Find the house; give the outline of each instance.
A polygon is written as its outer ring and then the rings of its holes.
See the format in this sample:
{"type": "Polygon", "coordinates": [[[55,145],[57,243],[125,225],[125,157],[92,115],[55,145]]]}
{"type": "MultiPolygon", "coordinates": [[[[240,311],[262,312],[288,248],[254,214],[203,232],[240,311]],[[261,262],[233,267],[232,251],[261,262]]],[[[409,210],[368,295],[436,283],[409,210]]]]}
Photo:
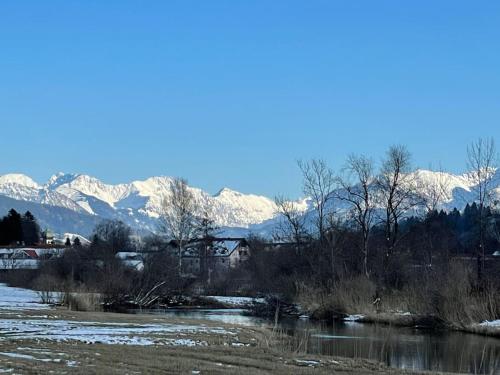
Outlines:
{"type": "MultiPolygon", "coordinates": [[[[181,261],[183,274],[188,275],[195,276],[205,272],[210,273],[225,273],[236,268],[250,257],[250,251],[247,240],[243,238],[211,238],[209,239],[190,241],[184,248],[181,261]]],[[[178,247],[175,241],[171,241],[170,245],[173,250],[177,251],[178,247]]]]}
{"type": "Polygon", "coordinates": [[[144,268],[144,262],[142,254],[135,252],[119,252],[115,254],[116,258],[120,259],[125,265],[138,271],[142,271],[144,268]]]}
{"type": "Polygon", "coordinates": [[[39,266],[39,257],[37,253],[34,249],[27,249],[19,248],[17,249],[0,249],[0,269],[6,270],[21,269],[37,269],[39,266]]]}
{"type": "Polygon", "coordinates": [[[247,241],[243,238],[231,238],[227,239],[219,239],[213,242],[213,255],[216,262],[215,268],[228,270],[229,269],[238,267],[243,262],[249,259],[250,251],[247,241]]]}
{"type": "Polygon", "coordinates": [[[55,248],[0,248],[0,270],[27,269],[37,269],[43,261],[49,260],[62,254],[65,249],[55,248]]]}

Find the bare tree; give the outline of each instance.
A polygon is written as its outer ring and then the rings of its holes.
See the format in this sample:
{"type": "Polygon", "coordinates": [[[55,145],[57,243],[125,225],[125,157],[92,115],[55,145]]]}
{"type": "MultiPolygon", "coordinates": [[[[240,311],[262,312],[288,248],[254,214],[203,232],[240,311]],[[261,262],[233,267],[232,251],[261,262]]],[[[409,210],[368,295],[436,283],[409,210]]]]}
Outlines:
{"type": "Polygon", "coordinates": [[[336,180],[332,169],[328,166],[324,160],[314,159],[308,162],[298,161],[298,165],[302,172],[303,176],[303,191],[305,195],[311,198],[316,212],[316,218],[315,223],[320,240],[326,239],[326,232],[328,228],[329,216],[333,215],[333,191],[335,187],[336,180]]]}
{"type": "Polygon", "coordinates": [[[182,178],[174,178],[170,183],[168,194],[162,199],[160,222],[160,230],[169,238],[175,241],[178,249],[178,271],[180,276],[182,272],[182,255],[184,250],[184,246],[191,240],[197,237],[199,233],[199,221],[196,212],[196,203],[193,194],[188,186],[187,180],[182,178]]]}
{"type": "Polygon", "coordinates": [[[291,200],[281,195],[280,196],[276,196],[274,200],[277,207],[277,211],[282,219],[278,225],[279,235],[280,239],[283,237],[294,242],[296,247],[296,252],[299,254],[301,243],[307,235],[307,232],[305,226],[305,217],[304,213],[300,208],[297,202],[291,200]]]}
{"type": "Polygon", "coordinates": [[[92,245],[93,250],[97,252],[97,254],[106,258],[114,258],[117,252],[130,250],[132,246],[130,238],[132,233],[131,228],[120,220],[102,220],[94,229],[92,237],[93,238],[92,245]]]}
{"type": "Polygon", "coordinates": [[[479,247],[476,252],[477,260],[477,272],[478,282],[481,282],[484,268],[485,240],[485,234],[487,222],[486,214],[491,203],[492,193],[492,184],[495,177],[495,173],[498,163],[498,156],[493,138],[485,139],[480,138],[476,141],[471,143],[467,148],[467,164],[474,187],[473,191],[475,200],[477,202],[479,211],[478,219],[479,235],[479,247]]]}
{"type": "Polygon", "coordinates": [[[212,207],[206,201],[203,206],[204,207],[202,213],[198,218],[198,227],[199,225],[198,233],[202,241],[199,251],[200,259],[200,278],[209,285],[211,281],[210,274],[211,265],[210,264],[210,253],[214,237],[218,234],[220,228],[213,219],[215,215],[212,207]]]}
{"type": "Polygon", "coordinates": [[[315,216],[315,224],[319,240],[320,248],[330,251],[330,262],[332,277],[335,277],[335,243],[336,239],[333,231],[337,222],[333,205],[334,197],[334,190],[336,186],[336,178],[331,168],[327,165],[325,161],[318,159],[314,159],[308,162],[298,161],[298,165],[302,172],[303,176],[303,193],[312,200],[315,216]]]}
{"type": "Polygon", "coordinates": [[[343,170],[344,175],[337,178],[342,189],[338,191],[337,198],[342,201],[346,202],[350,207],[351,218],[361,232],[361,251],[363,255],[363,264],[365,275],[369,278],[368,260],[369,252],[369,239],[374,219],[375,206],[374,193],[372,185],[375,180],[374,166],[372,160],[364,156],[349,155],[346,165],[343,170]]]}
{"type": "Polygon", "coordinates": [[[400,234],[399,229],[400,220],[405,213],[416,206],[420,201],[416,193],[415,175],[410,172],[412,172],[411,161],[411,155],[405,146],[399,145],[395,145],[390,147],[382,164],[381,170],[376,183],[381,206],[383,209],[381,220],[385,227],[386,243],[386,250],[384,258],[384,272],[387,272],[389,261],[392,256],[400,234]]]}

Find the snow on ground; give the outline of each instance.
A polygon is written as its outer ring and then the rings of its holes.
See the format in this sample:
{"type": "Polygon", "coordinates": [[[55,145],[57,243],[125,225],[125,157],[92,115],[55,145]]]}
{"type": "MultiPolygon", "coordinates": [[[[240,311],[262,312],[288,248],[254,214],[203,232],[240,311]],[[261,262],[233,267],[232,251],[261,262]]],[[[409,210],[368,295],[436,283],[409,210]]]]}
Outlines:
{"type": "Polygon", "coordinates": [[[300,366],[315,367],[320,365],[321,363],[320,361],[312,360],[305,360],[295,359],[295,363],[300,366]]]}
{"type": "MultiPolygon", "coordinates": [[[[27,310],[44,310],[51,309],[51,306],[40,303],[40,298],[36,292],[20,288],[9,287],[5,284],[0,284],[0,313],[5,316],[17,315],[20,319],[0,319],[0,341],[29,339],[58,341],[56,342],[76,341],[90,344],[99,343],[110,344],[143,345],[196,346],[206,346],[207,342],[194,339],[189,337],[199,334],[222,335],[235,337],[238,333],[218,327],[209,327],[203,324],[163,324],[109,323],[65,320],[57,319],[49,319],[47,315],[19,315],[20,312],[27,310]]],[[[0,353],[0,354],[7,357],[10,353],[0,353]]]]}
{"type": "Polygon", "coordinates": [[[481,323],[480,322],[480,326],[487,327],[495,327],[500,328],[500,318],[499,320],[489,321],[485,321],[481,323]]]}
{"type": "Polygon", "coordinates": [[[8,287],[5,283],[0,283],[0,310],[43,310],[48,309],[51,307],[45,304],[40,303],[40,298],[37,292],[31,290],[12,287],[8,287]]]}
{"type": "Polygon", "coordinates": [[[254,303],[264,303],[266,299],[262,298],[242,297],[220,296],[207,296],[207,298],[209,298],[218,302],[221,303],[232,306],[238,306],[238,307],[251,305],[254,303]]]}
{"type": "Polygon", "coordinates": [[[110,344],[147,345],[168,345],[195,346],[206,345],[205,341],[197,341],[187,338],[170,338],[163,335],[171,334],[181,335],[196,334],[221,334],[236,335],[236,333],[228,331],[222,328],[213,328],[200,325],[168,324],[140,324],[118,323],[104,323],[58,320],[33,320],[1,319],[0,324],[0,340],[25,339],[36,339],[49,340],[61,342],[73,340],[90,344],[99,343],[110,344]]]}
{"type": "Polygon", "coordinates": [[[16,359],[23,359],[44,362],[65,363],[69,367],[77,367],[79,362],[62,358],[60,357],[67,357],[67,354],[63,353],[53,353],[49,351],[42,350],[35,348],[26,348],[20,347],[16,349],[23,352],[30,352],[35,355],[13,352],[0,352],[0,357],[6,357],[16,359]],[[44,356],[49,358],[43,358],[39,356],[44,356]]]}

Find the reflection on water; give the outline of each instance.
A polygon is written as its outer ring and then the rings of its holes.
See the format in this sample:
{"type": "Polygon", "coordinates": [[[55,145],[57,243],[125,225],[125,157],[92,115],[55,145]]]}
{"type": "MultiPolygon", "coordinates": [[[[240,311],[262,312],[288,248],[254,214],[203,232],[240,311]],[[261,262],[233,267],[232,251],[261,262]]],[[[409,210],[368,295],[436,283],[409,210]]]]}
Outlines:
{"type": "Polygon", "coordinates": [[[171,309],[139,310],[133,310],[134,313],[142,313],[164,315],[169,315],[181,318],[195,319],[216,321],[228,324],[234,324],[246,326],[269,326],[269,320],[244,315],[245,309],[179,309],[173,308],[171,309]]]}
{"type": "Polygon", "coordinates": [[[332,326],[328,326],[317,323],[299,321],[283,323],[291,334],[295,335],[299,332],[309,331],[308,351],[312,353],[319,353],[328,355],[350,357],[359,357],[380,360],[393,367],[416,370],[426,370],[452,372],[492,374],[500,374],[500,340],[477,335],[437,330],[420,330],[412,328],[398,328],[382,325],[350,323],[338,323],[332,326]]]}
{"type": "MultiPolygon", "coordinates": [[[[280,327],[295,338],[297,346],[306,347],[308,352],[342,357],[369,358],[384,362],[390,366],[404,369],[470,373],[477,374],[500,374],[500,339],[465,333],[436,330],[422,330],[381,325],[350,323],[337,323],[332,326],[306,320],[285,320],[280,323],[280,327]]],[[[225,323],[249,326],[272,326],[271,322],[267,320],[243,315],[244,309],[216,309],[194,310],[169,309],[148,311],[155,314],[165,314],[194,319],[212,320],[225,323]]]]}

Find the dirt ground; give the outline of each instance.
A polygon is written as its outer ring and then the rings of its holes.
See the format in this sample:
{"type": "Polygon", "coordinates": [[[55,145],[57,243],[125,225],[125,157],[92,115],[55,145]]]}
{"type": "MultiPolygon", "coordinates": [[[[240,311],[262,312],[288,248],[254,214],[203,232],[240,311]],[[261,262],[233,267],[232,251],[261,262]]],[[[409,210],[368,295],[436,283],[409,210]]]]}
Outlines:
{"type": "Polygon", "coordinates": [[[381,364],[366,360],[307,355],[286,351],[273,342],[268,330],[236,326],[212,322],[204,322],[160,316],[81,312],[74,312],[61,308],[51,310],[13,313],[0,313],[0,319],[17,319],[27,322],[41,320],[48,321],[93,322],[97,325],[110,323],[115,324],[153,324],[202,325],[207,328],[207,332],[183,333],[153,334],[156,339],[188,337],[204,344],[199,346],[184,346],[152,345],[146,346],[94,343],[88,344],[84,342],[71,340],[65,341],[45,339],[14,338],[16,332],[2,333],[0,337],[0,373],[25,374],[244,374],[252,375],[261,374],[417,374],[388,368],[381,364]],[[210,329],[224,328],[223,333],[213,333],[210,329]]]}

